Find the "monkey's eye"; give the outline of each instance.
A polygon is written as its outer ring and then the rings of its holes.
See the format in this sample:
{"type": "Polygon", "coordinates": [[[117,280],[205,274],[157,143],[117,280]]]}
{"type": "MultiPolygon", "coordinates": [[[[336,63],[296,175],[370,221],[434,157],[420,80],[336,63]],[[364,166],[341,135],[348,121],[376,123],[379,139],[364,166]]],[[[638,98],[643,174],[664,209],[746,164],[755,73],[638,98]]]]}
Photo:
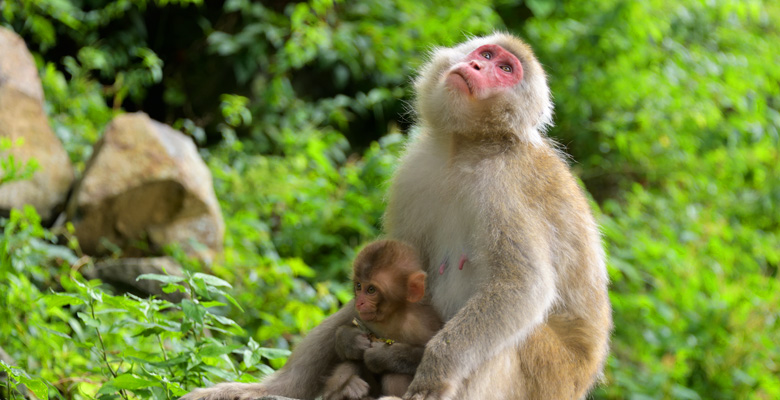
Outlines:
{"type": "Polygon", "coordinates": [[[492,57],[492,53],[487,51],[485,51],[480,54],[483,58],[490,60],[492,57]]]}
{"type": "Polygon", "coordinates": [[[367,290],[367,293],[370,294],[374,294],[376,292],[376,288],[373,286],[369,286],[367,290]]]}
{"type": "Polygon", "coordinates": [[[361,290],[361,284],[359,283],[355,283],[355,291],[358,292],[361,290]]]}
{"type": "Polygon", "coordinates": [[[505,72],[510,73],[512,72],[512,67],[508,65],[503,65],[499,67],[499,68],[505,72]]]}

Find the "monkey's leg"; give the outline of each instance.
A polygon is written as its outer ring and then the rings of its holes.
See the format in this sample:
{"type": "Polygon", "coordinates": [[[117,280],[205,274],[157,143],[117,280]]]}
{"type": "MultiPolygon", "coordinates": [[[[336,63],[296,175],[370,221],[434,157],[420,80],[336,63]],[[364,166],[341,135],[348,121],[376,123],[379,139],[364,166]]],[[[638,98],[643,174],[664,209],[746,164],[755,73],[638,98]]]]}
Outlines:
{"type": "MultiPolygon", "coordinates": [[[[552,316],[549,321],[538,328],[520,347],[520,368],[527,398],[556,398],[579,399],[584,398],[599,378],[607,354],[608,342],[608,331],[611,321],[597,323],[578,318],[567,318],[559,316],[552,316]]],[[[594,315],[593,319],[599,319],[594,315]]]]}
{"type": "Polygon", "coordinates": [[[488,400],[581,399],[585,397],[599,376],[606,355],[608,331],[593,325],[599,325],[609,327],[609,323],[586,322],[582,319],[551,316],[547,323],[540,325],[521,344],[503,350],[480,366],[464,381],[461,389],[454,398],[488,400]]]}
{"type": "Polygon", "coordinates": [[[368,395],[370,387],[368,383],[359,376],[362,369],[357,363],[351,362],[343,362],[337,366],[330,376],[326,381],[323,396],[323,400],[359,400],[364,398],[368,395]]]}
{"type": "Polygon", "coordinates": [[[413,375],[405,374],[390,373],[382,375],[381,379],[382,395],[401,397],[405,394],[413,378],[413,375]]]}

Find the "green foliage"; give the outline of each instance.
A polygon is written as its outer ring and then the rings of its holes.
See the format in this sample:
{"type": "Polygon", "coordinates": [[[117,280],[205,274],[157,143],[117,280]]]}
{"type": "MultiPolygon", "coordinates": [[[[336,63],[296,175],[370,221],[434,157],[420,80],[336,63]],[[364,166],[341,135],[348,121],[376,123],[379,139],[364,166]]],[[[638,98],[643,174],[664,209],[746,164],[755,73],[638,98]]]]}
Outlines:
{"type": "Polygon", "coordinates": [[[0,372],[7,374],[8,383],[6,395],[10,396],[11,393],[16,393],[22,389],[19,385],[33,393],[33,394],[39,398],[48,398],[48,388],[43,380],[39,378],[38,379],[32,378],[21,368],[9,365],[0,359],[0,372]]]}
{"type": "Polygon", "coordinates": [[[84,74],[93,71],[98,73],[103,77],[114,79],[112,94],[121,98],[129,94],[144,96],[143,89],[162,78],[161,62],[153,51],[135,43],[135,35],[143,35],[143,29],[129,29],[107,38],[101,38],[101,30],[128,14],[133,14],[146,9],[149,4],[156,6],[198,4],[203,0],[124,0],[101,2],[76,2],[57,0],[22,0],[11,2],[4,2],[0,11],[5,22],[17,28],[19,32],[28,34],[43,53],[64,39],[75,42],[78,46],[78,53],[63,60],[69,67],[69,72],[73,74],[84,74]]]}
{"type": "Polygon", "coordinates": [[[186,296],[179,304],[157,299],[144,299],[131,295],[115,296],[101,288],[98,281],[85,282],[76,269],[91,261],[58,244],[51,232],[41,227],[39,218],[32,207],[26,207],[24,212],[13,210],[9,219],[4,221],[0,244],[3,251],[0,260],[0,298],[0,343],[15,358],[37,366],[41,377],[31,378],[23,368],[0,364],[0,368],[9,373],[11,391],[21,383],[43,399],[46,393],[58,393],[68,398],[177,398],[186,392],[185,387],[225,380],[254,380],[247,372],[266,374],[272,371],[266,360],[286,357],[288,352],[263,348],[251,339],[244,343],[237,341],[244,331],[223,312],[228,302],[242,311],[229,292],[231,285],[222,279],[202,273],[188,273],[183,277],[149,274],[137,278],[161,281],[165,293],[180,292],[186,296]],[[59,285],[60,291],[51,291],[59,285]]]}
{"type": "Polygon", "coordinates": [[[526,28],[532,41],[546,44],[538,47],[542,58],[546,60],[559,105],[557,133],[566,140],[574,140],[578,145],[571,150],[589,172],[584,176],[586,180],[605,175],[619,181],[621,175],[656,182],[690,165],[690,158],[727,145],[734,151],[743,146],[767,147],[777,142],[779,116],[775,108],[780,89],[776,86],[780,73],[776,65],[780,48],[776,24],[780,11],[775,5],[768,3],[762,7],[760,2],[725,3],[714,8],[697,1],[669,3],[660,1],[628,2],[611,1],[592,2],[587,8],[571,4],[565,10],[568,18],[535,21],[526,28]]]}
{"type": "MultiPolygon", "coordinates": [[[[87,262],[68,232],[44,229],[32,208],[16,211],[0,224],[0,345],[17,360],[17,366],[0,363],[10,379],[0,387],[6,397],[22,384],[41,397],[68,398],[174,398],[190,388],[226,380],[253,381],[283,364],[286,349],[350,297],[347,274],[356,247],[378,235],[387,184],[405,140],[410,76],[431,48],[506,27],[528,39],[547,70],[556,103],[556,126],[550,133],[574,155],[573,168],[597,201],[608,253],[615,327],[605,383],[594,394],[594,398],[780,399],[780,280],[780,133],[780,6],[770,1],[715,2],[512,0],[460,3],[400,0],[275,2],[123,1],[0,1],[0,24],[21,33],[34,53],[42,78],[50,120],[80,170],[104,126],[126,106],[137,106],[195,137],[211,170],[226,223],[224,258],[208,269],[179,257],[190,272],[183,278],[148,276],[190,296],[178,303],[121,295],[81,278],[77,271],[87,262]],[[177,35],[160,36],[163,17],[197,21],[190,25],[176,24],[177,35]]],[[[8,142],[0,143],[2,182],[30,177],[32,171],[4,155],[8,142]]]]}
{"type": "Polygon", "coordinates": [[[92,151],[91,145],[95,143],[105,126],[118,112],[108,107],[102,93],[101,85],[86,74],[80,74],[75,70],[67,71],[71,78],[66,78],[66,74],[58,70],[55,63],[42,61],[40,57],[36,57],[39,66],[42,66],[41,75],[42,83],[45,89],[46,101],[50,115],[50,122],[54,131],[63,144],[71,159],[78,169],[82,170],[92,151]]]}
{"type": "Polygon", "coordinates": [[[39,166],[36,160],[31,160],[24,162],[17,160],[13,154],[6,154],[14,147],[21,147],[24,143],[23,137],[13,141],[6,137],[0,137],[0,185],[18,180],[30,179],[39,166]]]}
{"type": "Polygon", "coordinates": [[[208,51],[217,56],[231,59],[236,83],[249,86],[251,97],[247,107],[252,113],[254,123],[247,129],[252,141],[246,150],[280,153],[279,143],[291,136],[290,132],[307,137],[305,132],[322,129],[326,136],[333,129],[362,145],[369,144],[367,138],[378,138],[377,133],[360,130],[372,119],[379,122],[370,128],[381,133],[393,131],[392,120],[400,99],[408,98],[409,93],[403,89],[415,67],[420,65],[432,42],[446,44],[462,39],[461,35],[452,36],[451,32],[487,33],[498,21],[497,16],[482,2],[474,2],[458,7],[439,2],[399,1],[394,3],[376,0],[350,4],[340,1],[315,1],[288,4],[280,11],[260,3],[246,0],[232,0],[225,3],[224,11],[239,13],[243,19],[233,33],[214,29],[207,34],[208,51]],[[438,24],[430,24],[430,14],[439,17],[438,24]]]}

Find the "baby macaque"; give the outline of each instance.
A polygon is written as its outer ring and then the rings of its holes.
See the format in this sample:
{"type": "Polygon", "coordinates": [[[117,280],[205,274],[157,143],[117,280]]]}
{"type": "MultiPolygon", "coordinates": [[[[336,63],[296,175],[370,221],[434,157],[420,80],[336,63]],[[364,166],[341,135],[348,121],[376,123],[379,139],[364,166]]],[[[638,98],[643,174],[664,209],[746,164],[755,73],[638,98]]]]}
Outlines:
{"type": "Polygon", "coordinates": [[[325,383],[324,400],[364,399],[369,396],[386,395],[402,396],[406,392],[424,352],[424,346],[442,326],[442,321],[431,305],[424,301],[426,276],[414,249],[402,242],[393,240],[379,240],[369,244],[359,253],[353,265],[353,278],[355,297],[355,310],[359,315],[351,325],[339,327],[336,331],[336,352],[344,362],[340,363],[325,383]]]}

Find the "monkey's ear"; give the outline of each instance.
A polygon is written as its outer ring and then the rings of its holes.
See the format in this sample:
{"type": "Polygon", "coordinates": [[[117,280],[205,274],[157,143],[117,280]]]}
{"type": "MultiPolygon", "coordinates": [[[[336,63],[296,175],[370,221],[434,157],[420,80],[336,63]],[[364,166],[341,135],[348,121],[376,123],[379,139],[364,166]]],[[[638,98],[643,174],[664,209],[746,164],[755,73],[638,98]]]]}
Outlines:
{"type": "Polygon", "coordinates": [[[425,282],[426,274],[422,272],[415,272],[409,276],[408,280],[407,291],[407,301],[411,303],[415,303],[419,301],[424,297],[425,291],[425,282]]]}

